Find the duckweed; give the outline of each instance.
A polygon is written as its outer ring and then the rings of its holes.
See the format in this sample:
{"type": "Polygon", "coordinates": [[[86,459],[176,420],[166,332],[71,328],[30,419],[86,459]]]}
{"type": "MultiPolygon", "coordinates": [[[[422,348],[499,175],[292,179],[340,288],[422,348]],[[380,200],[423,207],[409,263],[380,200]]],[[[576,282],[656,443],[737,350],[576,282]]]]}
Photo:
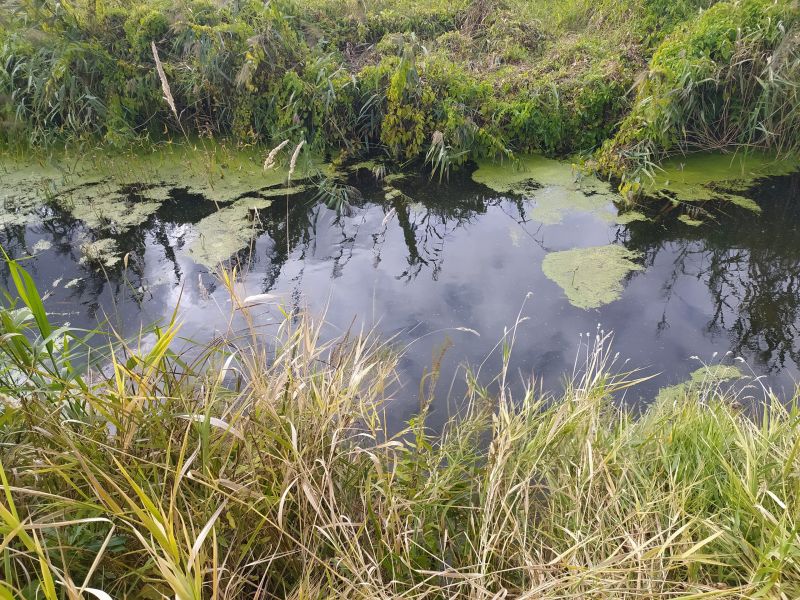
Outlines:
{"type": "Polygon", "coordinates": [[[585,309],[597,308],[618,299],[623,291],[622,281],[630,272],[644,269],[641,265],[633,262],[640,255],[619,245],[607,245],[554,252],[546,255],[542,263],[542,268],[545,275],[561,287],[572,305],[585,309]]]}

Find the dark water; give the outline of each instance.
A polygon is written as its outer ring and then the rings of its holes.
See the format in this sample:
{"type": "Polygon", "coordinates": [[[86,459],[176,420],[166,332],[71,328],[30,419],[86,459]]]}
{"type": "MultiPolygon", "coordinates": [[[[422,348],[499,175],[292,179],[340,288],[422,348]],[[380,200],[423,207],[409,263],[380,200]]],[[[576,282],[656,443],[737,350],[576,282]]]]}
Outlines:
{"type": "MultiPolygon", "coordinates": [[[[800,365],[800,182],[798,175],[764,180],[748,193],[764,210],[760,216],[736,207],[715,210],[714,222],[695,228],[677,222],[672,214],[654,211],[655,221],[615,225],[588,212],[571,212],[559,224],[546,226],[529,219],[530,201],[503,196],[472,182],[466,173],[441,184],[420,177],[397,185],[413,200],[392,199],[365,173],[351,181],[364,195],[345,216],[315,201],[312,195],[280,199],[260,215],[265,231],[236,258],[247,270],[242,282],[242,294],[274,293],[286,307],[325,312],[330,332],[372,327],[407,350],[400,366],[405,388],[399,391],[392,410],[399,419],[415,412],[419,379],[442,349],[447,347],[438,388],[437,413],[444,415],[452,380],[462,381],[461,364],[481,365],[480,376],[488,382],[497,372],[501,359],[495,348],[505,329],[522,317],[510,364],[517,383],[535,375],[546,389],[558,390],[564,375],[572,371],[581,336],[600,327],[614,332],[614,349],[621,354],[619,369],[639,369],[656,377],[628,393],[628,402],[648,402],[660,387],[681,381],[701,365],[693,356],[713,363],[728,352],[743,357],[754,372],[787,395],[800,365]],[[542,273],[541,262],[547,252],[615,243],[640,252],[644,269],[627,276],[621,298],[599,309],[586,310],[569,305],[562,290],[542,273]]],[[[47,304],[57,320],[88,328],[105,318],[129,336],[144,324],[167,319],[179,300],[184,336],[204,341],[230,327],[230,303],[208,268],[194,264],[185,251],[190,226],[216,210],[212,202],[177,190],[145,223],[117,237],[118,246],[130,254],[128,268],[98,271],[79,263],[78,239],[85,233],[83,225],[55,208],[44,224],[0,229],[0,242],[13,257],[25,257],[40,238],[53,245],[25,262],[40,288],[51,292],[47,304]]],[[[274,307],[257,308],[264,331],[281,319],[274,307]]],[[[5,270],[2,284],[10,286],[5,270]]]]}

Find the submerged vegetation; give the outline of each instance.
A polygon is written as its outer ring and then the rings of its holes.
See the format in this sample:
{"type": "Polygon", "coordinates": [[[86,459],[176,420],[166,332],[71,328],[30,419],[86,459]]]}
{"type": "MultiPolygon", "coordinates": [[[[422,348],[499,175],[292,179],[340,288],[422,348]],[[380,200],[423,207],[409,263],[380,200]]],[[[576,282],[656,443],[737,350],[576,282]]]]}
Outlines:
{"type": "Polygon", "coordinates": [[[470,159],[503,159],[530,152],[558,155],[581,153],[586,156],[603,146],[596,163],[603,173],[626,178],[627,191],[636,190],[642,173],[665,155],[703,149],[728,150],[756,147],[787,152],[797,150],[799,42],[797,0],[712,0],[589,2],[582,0],[381,0],[366,3],[335,0],[292,0],[221,2],[202,0],[81,1],[66,3],[47,1],[5,3],[0,10],[0,133],[7,143],[40,146],[97,139],[116,146],[189,134],[230,138],[242,145],[307,140],[315,153],[341,160],[377,152],[396,162],[425,161],[439,177],[470,159]],[[155,62],[159,56],[169,102],[165,102],[155,62]]]}
{"type": "MultiPolygon", "coordinates": [[[[391,400],[409,392],[395,381],[396,351],[368,335],[348,335],[328,344],[321,341],[321,325],[301,314],[289,315],[262,346],[257,336],[228,337],[189,354],[176,354],[180,325],[177,319],[154,331],[148,344],[105,335],[87,361],[87,333],[52,326],[28,273],[11,262],[15,290],[0,311],[4,339],[0,349],[0,499],[1,598],[251,598],[534,598],[594,597],[793,598],[800,594],[798,447],[800,416],[794,402],[784,405],[766,390],[758,391],[764,403],[748,413],[722,381],[740,376],[733,365],[709,365],[698,370],[687,384],[671,388],[637,419],[616,400],[637,385],[636,374],[619,372],[611,354],[609,336],[600,331],[580,349],[578,367],[559,401],[530,388],[520,397],[511,399],[505,368],[489,388],[471,378],[460,412],[437,434],[427,427],[432,398],[423,390],[419,413],[399,432],[388,431],[383,412],[391,400]]],[[[232,306],[245,316],[265,298],[234,299],[232,306]]],[[[222,280],[233,293],[235,273],[222,280]]],[[[503,341],[512,349],[516,328],[503,341]]]]}

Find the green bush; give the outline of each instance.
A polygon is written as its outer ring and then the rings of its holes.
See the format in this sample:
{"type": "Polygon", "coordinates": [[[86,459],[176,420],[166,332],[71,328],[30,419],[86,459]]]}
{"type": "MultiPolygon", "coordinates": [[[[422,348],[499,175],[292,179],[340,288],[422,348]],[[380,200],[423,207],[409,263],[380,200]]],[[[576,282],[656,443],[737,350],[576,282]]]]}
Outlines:
{"type": "Polygon", "coordinates": [[[0,7],[0,115],[4,139],[42,145],[92,138],[122,145],[141,138],[194,134],[229,136],[245,144],[305,139],[322,154],[348,156],[381,152],[402,163],[427,161],[435,170],[455,168],[472,158],[538,151],[549,155],[586,154],[605,144],[598,161],[605,173],[637,179],[639,171],[668,154],[696,149],[754,146],[790,151],[797,145],[798,107],[798,12],[793,0],[735,0],[713,4],[712,0],[626,0],[622,2],[575,0],[382,0],[371,2],[328,0],[242,0],[221,5],[207,0],[140,0],[133,5],[117,0],[83,0],[71,3],[46,0],[0,7]],[[152,50],[155,43],[176,107],[178,119],[164,100],[152,50]],[[647,75],[634,85],[649,59],[647,75]]]}
{"type": "Polygon", "coordinates": [[[647,75],[639,87],[634,107],[613,139],[607,142],[600,156],[600,164],[607,173],[621,176],[658,161],[669,154],[711,149],[762,148],[784,151],[800,150],[800,138],[796,135],[800,124],[800,39],[797,32],[800,16],[794,0],[742,0],[715,4],[700,17],[681,27],[663,41],[651,59],[647,75]]]}

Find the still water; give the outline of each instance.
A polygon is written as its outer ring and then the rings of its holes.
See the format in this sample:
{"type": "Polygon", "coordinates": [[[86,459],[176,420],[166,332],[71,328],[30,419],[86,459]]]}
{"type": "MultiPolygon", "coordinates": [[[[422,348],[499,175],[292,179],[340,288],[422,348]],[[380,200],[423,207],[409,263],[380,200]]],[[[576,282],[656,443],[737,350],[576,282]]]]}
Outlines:
{"type": "MultiPolygon", "coordinates": [[[[391,409],[398,419],[415,412],[419,379],[444,349],[436,410],[442,418],[463,377],[463,365],[480,366],[480,375],[486,382],[496,374],[501,360],[496,347],[505,329],[521,319],[511,359],[511,371],[519,385],[533,376],[546,389],[557,391],[573,368],[581,337],[600,328],[613,332],[620,370],[638,369],[653,379],[629,392],[626,402],[648,402],[661,387],[682,381],[704,361],[741,356],[753,372],[786,395],[798,373],[800,353],[800,175],[791,174],[757,180],[740,196],[756,202],[761,212],[730,203],[704,209],[700,226],[672,203],[653,202],[644,220],[619,219],[608,188],[590,190],[583,201],[558,204],[554,214],[551,200],[560,194],[559,181],[499,192],[474,181],[468,169],[443,182],[410,176],[386,186],[366,168],[349,173],[350,201],[345,210],[329,208],[314,191],[274,198],[251,211],[253,239],[233,257],[243,269],[241,294],[270,293],[287,309],[307,308],[327,321],[326,334],[371,328],[406,350],[399,368],[403,385],[391,409]],[[629,250],[634,268],[625,269],[611,301],[595,305],[571,301],[565,289],[543,270],[544,257],[561,251],[612,245],[629,250]]],[[[199,226],[235,199],[222,197],[212,201],[186,187],[171,184],[154,205],[136,186],[115,190],[126,206],[151,202],[140,222],[105,233],[128,258],[105,267],[86,262],[79,247],[96,236],[97,224],[47,197],[35,206],[36,219],[7,219],[0,229],[0,244],[32,273],[55,320],[90,329],[106,319],[124,335],[134,335],[143,324],[167,320],[177,304],[184,337],[202,341],[243,325],[230,319],[230,304],[210,265],[196,253],[199,226]]],[[[253,309],[266,333],[281,319],[275,304],[253,309]]],[[[0,183],[6,203],[0,210],[12,211],[12,185],[0,183]]],[[[7,271],[2,271],[2,285],[9,287],[7,271]]],[[[206,228],[203,235],[211,239],[216,233],[206,228]]]]}

